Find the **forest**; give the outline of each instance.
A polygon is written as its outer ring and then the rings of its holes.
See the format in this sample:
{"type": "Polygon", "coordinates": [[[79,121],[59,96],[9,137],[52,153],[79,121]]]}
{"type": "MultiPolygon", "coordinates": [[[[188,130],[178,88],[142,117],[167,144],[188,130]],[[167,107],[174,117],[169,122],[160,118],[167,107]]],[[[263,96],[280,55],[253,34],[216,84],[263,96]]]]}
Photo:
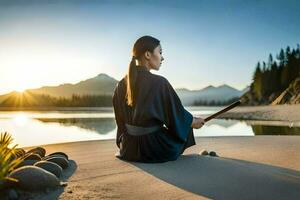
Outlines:
{"type": "Polygon", "coordinates": [[[295,91],[298,91],[300,75],[300,45],[298,44],[296,49],[291,49],[288,45],[285,50],[281,49],[279,53],[276,55],[276,59],[270,54],[267,62],[263,61],[257,63],[255,71],[253,75],[253,81],[250,86],[250,91],[245,96],[248,100],[248,104],[267,104],[271,103],[285,90],[290,87],[294,87],[294,90],[289,92],[291,93],[294,91],[295,94],[290,95],[297,95],[295,91]]]}
{"type": "Polygon", "coordinates": [[[12,95],[2,102],[0,103],[0,107],[111,107],[112,105],[112,96],[110,95],[81,95],[73,94],[71,98],[61,97],[54,97],[49,95],[41,94],[35,94],[27,92],[24,92],[24,93],[12,95]]]}

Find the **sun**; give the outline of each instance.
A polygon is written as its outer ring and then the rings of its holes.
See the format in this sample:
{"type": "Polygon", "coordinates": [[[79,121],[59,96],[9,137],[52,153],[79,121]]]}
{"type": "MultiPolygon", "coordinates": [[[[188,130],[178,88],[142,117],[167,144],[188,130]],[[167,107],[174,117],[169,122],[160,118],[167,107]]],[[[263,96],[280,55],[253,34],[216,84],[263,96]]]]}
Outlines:
{"type": "Polygon", "coordinates": [[[22,93],[27,89],[23,87],[18,87],[20,88],[16,88],[15,90],[20,93],[22,93]]]}

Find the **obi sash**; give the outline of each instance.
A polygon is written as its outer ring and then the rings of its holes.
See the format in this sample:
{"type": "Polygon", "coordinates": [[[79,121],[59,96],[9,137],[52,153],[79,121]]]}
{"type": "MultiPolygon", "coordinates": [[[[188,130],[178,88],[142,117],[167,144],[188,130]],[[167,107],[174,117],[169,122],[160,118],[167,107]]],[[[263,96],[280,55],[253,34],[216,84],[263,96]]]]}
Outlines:
{"type": "Polygon", "coordinates": [[[161,125],[159,125],[147,127],[136,126],[125,123],[125,124],[128,134],[135,136],[139,136],[149,134],[157,131],[162,129],[164,127],[161,125]]]}

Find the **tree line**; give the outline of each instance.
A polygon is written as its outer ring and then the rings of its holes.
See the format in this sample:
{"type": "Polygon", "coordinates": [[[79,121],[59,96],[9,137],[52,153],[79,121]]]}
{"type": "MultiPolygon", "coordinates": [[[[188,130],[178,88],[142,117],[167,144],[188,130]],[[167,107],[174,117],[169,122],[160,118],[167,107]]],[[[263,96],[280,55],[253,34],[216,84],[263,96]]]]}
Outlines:
{"type": "Polygon", "coordinates": [[[296,78],[300,76],[300,46],[298,43],[296,48],[291,49],[288,45],[285,50],[281,49],[279,53],[276,55],[276,59],[274,59],[272,54],[269,54],[269,57],[267,63],[265,61],[257,63],[255,71],[253,75],[253,81],[250,87],[250,91],[254,97],[255,101],[262,103],[268,103],[281,94],[296,78]]]}
{"type": "Polygon", "coordinates": [[[195,106],[219,106],[228,105],[240,99],[238,98],[240,97],[236,97],[226,100],[209,100],[211,101],[205,100],[198,100],[194,101],[192,105],[195,106]]]}
{"type": "Polygon", "coordinates": [[[0,104],[1,107],[57,107],[111,107],[112,105],[112,96],[110,95],[80,95],[74,94],[70,97],[72,98],[60,97],[54,97],[49,95],[43,94],[37,94],[29,93],[25,92],[25,93],[15,96],[15,95],[8,98],[2,102],[0,104]]]}

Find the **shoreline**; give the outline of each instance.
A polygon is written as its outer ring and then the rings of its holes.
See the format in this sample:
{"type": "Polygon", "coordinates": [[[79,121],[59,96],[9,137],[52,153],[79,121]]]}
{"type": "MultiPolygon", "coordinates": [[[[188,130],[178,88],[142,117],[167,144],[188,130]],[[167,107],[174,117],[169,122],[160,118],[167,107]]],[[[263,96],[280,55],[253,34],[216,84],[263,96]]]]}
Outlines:
{"type": "MultiPolygon", "coordinates": [[[[115,143],[116,139],[114,138],[112,139],[96,139],[86,140],[72,141],[60,142],[44,144],[35,145],[25,146],[19,146],[18,144],[18,148],[28,149],[40,146],[44,146],[63,145],[68,145],[76,143],[80,143],[97,142],[95,141],[101,142],[99,141],[104,142],[115,143]]],[[[231,136],[233,135],[225,136],[226,135],[218,136],[195,136],[195,140],[200,140],[204,139],[204,140],[208,139],[233,138],[243,138],[250,137],[248,138],[257,137],[262,137],[266,136],[271,137],[288,137],[290,136],[295,137],[299,137],[300,139],[300,136],[296,135],[288,135],[280,134],[282,135],[276,134],[278,135],[254,135],[248,136],[250,135],[245,135],[231,136]]],[[[282,124],[275,124],[275,126],[282,126],[282,124]]],[[[299,123],[296,125],[300,127],[300,123],[299,123]]]]}
{"type": "Polygon", "coordinates": [[[247,120],[251,120],[272,121],[282,121],[298,123],[300,122],[300,106],[299,104],[297,105],[288,105],[264,106],[242,107],[237,107],[225,113],[216,118],[223,119],[230,119],[247,120]]]}
{"type": "MultiPolygon", "coordinates": [[[[217,117],[217,119],[226,119],[249,120],[258,120],[265,121],[265,120],[274,121],[300,122],[300,103],[295,105],[279,105],[257,106],[245,106],[237,107],[224,113],[217,117]]],[[[77,111],[100,112],[113,112],[113,107],[38,107],[40,108],[32,107],[28,107],[20,109],[9,107],[0,107],[0,111],[8,111],[6,112],[12,111],[16,112],[17,111],[34,111],[38,112],[49,111],[68,111],[72,112],[77,111]]],[[[188,108],[194,109],[198,107],[185,107],[189,110],[188,108]]],[[[224,107],[220,107],[220,111],[221,109],[224,107]]],[[[197,108],[202,108],[200,106],[197,108]]],[[[205,107],[208,108],[210,107],[205,107]]],[[[207,116],[209,115],[204,115],[207,116]]]]}
{"type": "Polygon", "coordinates": [[[23,107],[19,108],[11,107],[0,107],[0,112],[3,111],[40,111],[92,111],[99,112],[97,111],[105,112],[109,112],[113,111],[113,107],[23,107]]]}

